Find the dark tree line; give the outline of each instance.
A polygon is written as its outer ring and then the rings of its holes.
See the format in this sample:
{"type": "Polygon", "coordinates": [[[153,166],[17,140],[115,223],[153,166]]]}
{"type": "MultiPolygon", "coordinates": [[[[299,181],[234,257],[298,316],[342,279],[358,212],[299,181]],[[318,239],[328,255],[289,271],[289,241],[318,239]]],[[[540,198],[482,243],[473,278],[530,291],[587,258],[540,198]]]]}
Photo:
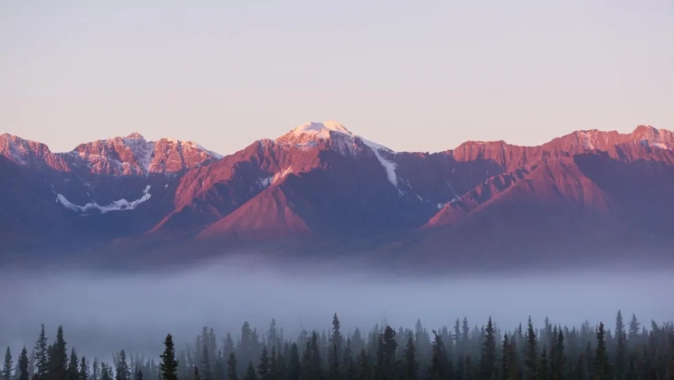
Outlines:
{"type": "Polygon", "coordinates": [[[166,335],[164,352],[156,360],[128,354],[123,350],[114,355],[111,364],[78,356],[74,347],[68,351],[62,328],[58,329],[55,340],[49,345],[43,326],[30,356],[27,349],[22,349],[15,367],[10,348],[6,352],[0,380],[322,380],[674,380],[674,323],[652,324],[647,328],[641,325],[634,315],[626,326],[619,311],[613,329],[606,328],[603,323],[593,327],[588,323],[572,328],[552,324],[546,319],[543,327],[535,328],[531,320],[512,331],[502,332],[490,318],[485,326],[469,326],[467,319],[457,320],[453,328],[444,327],[428,331],[419,321],[413,330],[376,325],[369,331],[342,332],[339,318],[334,314],[331,330],[327,331],[302,331],[296,339],[287,339],[273,319],[267,331],[258,331],[245,322],[236,341],[228,333],[219,343],[213,330],[205,327],[194,342],[177,351],[171,335],[166,335]]]}

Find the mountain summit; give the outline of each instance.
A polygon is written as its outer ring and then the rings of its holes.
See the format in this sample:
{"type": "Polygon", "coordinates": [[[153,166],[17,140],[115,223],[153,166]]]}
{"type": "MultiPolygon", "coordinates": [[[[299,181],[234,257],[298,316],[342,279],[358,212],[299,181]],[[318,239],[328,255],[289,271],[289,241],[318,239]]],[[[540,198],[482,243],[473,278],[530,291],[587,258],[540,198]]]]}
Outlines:
{"type": "Polygon", "coordinates": [[[338,122],[332,121],[325,121],[323,122],[308,122],[300,125],[276,140],[278,142],[292,143],[299,144],[304,144],[309,141],[328,139],[334,134],[343,135],[351,137],[353,135],[348,129],[338,122]]]}

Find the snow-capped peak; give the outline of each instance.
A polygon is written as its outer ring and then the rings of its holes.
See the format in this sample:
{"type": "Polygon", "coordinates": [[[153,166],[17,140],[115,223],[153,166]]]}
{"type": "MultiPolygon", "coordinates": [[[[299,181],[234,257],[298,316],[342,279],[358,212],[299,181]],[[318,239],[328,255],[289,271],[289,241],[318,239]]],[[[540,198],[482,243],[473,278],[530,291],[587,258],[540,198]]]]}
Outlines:
{"type": "Polygon", "coordinates": [[[289,132],[277,139],[277,142],[300,144],[305,144],[319,140],[326,140],[331,138],[335,134],[350,137],[354,136],[348,129],[338,122],[332,121],[325,121],[323,122],[306,122],[296,127],[289,132]]]}
{"type": "Polygon", "coordinates": [[[671,150],[674,146],[674,132],[662,129],[657,129],[649,125],[639,125],[632,134],[635,140],[639,141],[642,145],[658,149],[671,150]]]}
{"type": "Polygon", "coordinates": [[[296,136],[304,135],[311,135],[317,138],[330,138],[330,132],[335,132],[347,135],[352,136],[352,133],[345,127],[341,124],[335,121],[325,121],[323,122],[308,122],[300,125],[293,129],[291,133],[296,136]]]}
{"type": "Polygon", "coordinates": [[[398,188],[398,180],[396,172],[396,164],[394,158],[395,152],[381,145],[365,139],[354,134],[341,124],[335,121],[326,121],[322,122],[307,122],[296,127],[284,135],[275,140],[276,142],[293,146],[303,149],[310,149],[316,147],[320,141],[328,142],[331,149],[341,152],[344,155],[353,155],[357,154],[365,149],[371,151],[383,167],[386,172],[388,179],[394,187],[398,188]]]}

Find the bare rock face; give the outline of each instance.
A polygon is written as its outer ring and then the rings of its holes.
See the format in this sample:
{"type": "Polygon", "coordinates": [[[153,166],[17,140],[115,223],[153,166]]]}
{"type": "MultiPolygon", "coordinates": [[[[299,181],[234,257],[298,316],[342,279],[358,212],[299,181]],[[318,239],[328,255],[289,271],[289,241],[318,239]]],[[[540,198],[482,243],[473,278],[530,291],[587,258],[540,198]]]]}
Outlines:
{"type": "Polygon", "coordinates": [[[70,171],[69,165],[63,157],[50,151],[47,145],[37,142],[22,139],[19,137],[3,133],[0,137],[0,154],[10,161],[22,166],[26,166],[38,169],[48,167],[60,171],[70,171]]]}
{"type": "Polygon", "coordinates": [[[185,171],[199,166],[206,162],[219,159],[221,156],[202,147],[198,143],[167,139],[162,139],[156,142],[146,141],[144,137],[136,132],[125,137],[119,137],[80,144],[73,151],[62,153],[52,153],[46,145],[26,140],[6,134],[0,136],[0,154],[19,165],[37,168],[45,166],[58,171],[77,171],[83,173],[106,175],[132,175],[173,174],[185,171]]]}

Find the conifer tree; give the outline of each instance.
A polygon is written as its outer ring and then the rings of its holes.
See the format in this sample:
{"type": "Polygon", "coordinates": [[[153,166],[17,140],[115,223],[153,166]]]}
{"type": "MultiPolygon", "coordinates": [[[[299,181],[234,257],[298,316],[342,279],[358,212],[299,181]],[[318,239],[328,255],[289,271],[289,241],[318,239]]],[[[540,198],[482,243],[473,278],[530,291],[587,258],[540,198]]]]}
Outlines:
{"type": "Polygon", "coordinates": [[[79,372],[79,379],[82,380],[89,380],[89,373],[88,364],[86,358],[83,356],[80,361],[79,372]]]}
{"type": "Polygon", "coordinates": [[[214,380],[226,380],[226,377],[224,361],[222,354],[222,350],[219,350],[215,361],[214,370],[213,376],[214,380]]]}
{"type": "Polygon", "coordinates": [[[547,350],[548,349],[544,348],[541,354],[538,364],[536,372],[536,380],[550,380],[550,375],[548,359],[547,354],[547,350]]]}
{"type": "Polygon", "coordinates": [[[357,358],[356,363],[356,380],[370,380],[372,375],[369,357],[365,348],[363,348],[357,358]]]}
{"type": "Polygon", "coordinates": [[[389,326],[385,326],[384,333],[380,335],[379,342],[377,349],[377,360],[375,370],[375,379],[392,379],[397,370],[397,365],[395,355],[397,347],[396,334],[395,330],[389,326]]]}
{"type": "Polygon", "coordinates": [[[330,342],[329,359],[329,380],[338,380],[340,376],[340,363],[342,359],[340,354],[343,348],[343,338],[340,329],[341,325],[336,313],[333,316],[332,326],[332,330],[329,341],[330,342]]]}
{"type": "Polygon", "coordinates": [[[632,345],[633,348],[636,345],[637,341],[640,331],[640,323],[639,323],[635,314],[632,314],[632,318],[630,323],[629,326],[629,335],[628,340],[632,345]]]}
{"type": "Polygon", "coordinates": [[[193,369],[193,375],[192,379],[195,380],[201,380],[199,372],[198,366],[194,366],[193,369]]]}
{"type": "Polygon", "coordinates": [[[343,354],[342,367],[344,371],[344,380],[354,380],[356,371],[352,353],[353,345],[350,337],[347,337],[346,340],[343,354]]]}
{"type": "Polygon", "coordinates": [[[67,349],[62,326],[59,326],[56,339],[53,345],[48,348],[48,371],[47,375],[49,380],[68,380],[68,375],[67,371],[68,365],[68,360],[67,349]]]}
{"type": "Polygon", "coordinates": [[[143,380],[144,375],[143,374],[142,369],[139,369],[135,374],[134,379],[137,380],[143,380]]]}
{"type": "Polygon", "coordinates": [[[416,349],[414,343],[414,339],[411,331],[408,336],[407,343],[405,347],[404,357],[403,380],[417,380],[418,370],[418,364],[416,356],[416,349]]]}
{"type": "Polygon", "coordinates": [[[48,359],[49,361],[48,352],[47,339],[46,337],[44,325],[41,325],[41,331],[37,341],[34,349],[35,361],[35,371],[34,376],[36,380],[46,380],[46,376],[48,369],[48,359]]]}
{"type": "Polygon", "coordinates": [[[274,380],[278,378],[279,378],[278,369],[278,359],[277,355],[276,346],[272,346],[271,353],[269,361],[269,379],[274,380]]]}
{"type": "Polygon", "coordinates": [[[287,380],[299,380],[301,375],[301,366],[299,350],[297,343],[293,343],[290,347],[288,358],[287,375],[287,380]]]}
{"type": "Polygon", "coordinates": [[[120,350],[119,357],[117,362],[116,371],[116,375],[115,380],[131,380],[130,377],[131,372],[129,366],[127,362],[126,354],[124,350],[120,350]]]}
{"type": "MultiPolygon", "coordinates": [[[[212,380],[211,375],[211,368],[212,366],[210,358],[209,349],[209,344],[204,344],[202,348],[201,361],[201,372],[203,373],[202,380],[212,380]]],[[[205,337],[208,338],[208,336],[205,337]]]]}
{"type": "Polygon", "coordinates": [[[165,339],[164,343],[165,347],[163,354],[160,356],[162,361],[160,366],[162,375],[162,380],[178,380],[177,374],[178,366],[178,362],[175,358],[175,350],[173,340],[171,334],[168,334],[165,339]]]}
{"type": "Polygon", "coordinates": [[[227,380],[238,380],[237,364],[237,360],[234,352],[231,352],[228,357],[227,364],[227,380]]]}
{"type": "Polygon", "coordinates": [[[469,355],[465,357],[465,361],[464,361],[462,374],[463,380],[478,380],[476,377],[474,365],[472,361],[472,359],[470,355],[469,355]]]}
{"type": "Polygon", "coordinates": [[[18,362],[18,369],[19,375],[17,380],[29,380],[29,361],[27,351],[25,347],[24,347],[21,352],[18,362]]]}
{"type": "Polygon", "coordinates": [[[627,351],[627,343],[626,341],[627,337],[621,311],[619,310],[616,317],[616,331],[615,329],[616,339],[615,368],[615,376],[616,380],[624,380],[626,366],[627,356],[626,358],[627,351]]]}
{"type": "Polygon", "coordinates": [[[594,371],[593,380],[610,380],[609,367],[609,363],[607,354],[606,349],[605,336],[605,332],[603,323],[600,323],[597,333],[597,345],[595,350],[594,361],[594,371]]]}
{"type": "Polygon", "coordinates": [[[436,331],[433,331],[434,337],[434,341],[432,347],[432,354],[430,366],[429,371],[429,376],[431,380],[441,380],[445,378],[450,372],[447,365],[448,361],[446,350],[443,342],[441,336],[436,333],[436,331]]]}
{"type": "Polygon", "coordinates": [[[1,376],[3,380],[12,380],[13,366],[13,362],[11,352],[9,347],[7,347],[5,355],[5,358],[1,376]]]}
{"type": "Polygon", "coordinates": [[[264,347],[260,358],[260,362],[258,366],[258,380],[270,380],[270,369],[271,371],[270,359],[266,347],[264,347]]]}
{"type": "Polygon", "coordinates": [[[514,337],[511,341],[507,334],[504,334],[502,351],[503,355],[501,372],[501,380],[519,380],[519,372],[515,344],[514,337]]]}
{"type": "MultiPolygon", "coordinates": [[[[112,380],[113,378],[111,371],[111,369],[107,364],[103,363],[101,363],[101,380],[112,380]]],[[[175,380],[177,379],[172,379],[175,380]]]]}
{"type": "Polygon", "coordinates": [[[552,380],[564,380],[565,357],[564,344],[564,337],[563,333],[561,329],[559,329],[556,336],[555,344],[551,350],[551,361],[550,365],[551,371],[550,375],[552,380]]]}
{"type": "Polygon", "coordinates": [[[98,359],[94,357],[94,361],[92,365],[92,380],[101,380],[101,374],[100,363],[98,359]]]}
{"type": "Polygon", "coordinates": [[[68,380],[78,380],[79,378],[79,360],[77,356],[76,352],[74,348],[71,348],[71,353],[70,358],[67,369],[67,376],[68,380]]]}
{"type": "Polygon", "coordinates": [[[495,374],[496,358],[496,344],[495,333],[491,317],[489,317],[488,323],[485,332],[485,339],[483,345],[481,364],[481,378],[488,380],[492,378],[495,374]]]}
{"type": "Polygon", "coordinates": [[[536,377],[536,368],[538,364],[537,355],[537,346],[536,335],[533,326],[531,318],[529,316],[526,337],[525,365],[526,369],[524,379],[527,380],[534,380],[536,377]]]}

